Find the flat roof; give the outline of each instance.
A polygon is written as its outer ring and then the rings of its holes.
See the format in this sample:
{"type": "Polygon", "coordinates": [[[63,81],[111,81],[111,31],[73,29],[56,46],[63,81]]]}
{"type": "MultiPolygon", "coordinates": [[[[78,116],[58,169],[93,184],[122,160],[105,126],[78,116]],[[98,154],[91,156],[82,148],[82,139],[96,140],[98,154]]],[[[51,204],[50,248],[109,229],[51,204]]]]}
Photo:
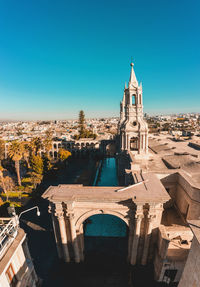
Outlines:
{"type": "Polygon", "coordinates": [[[50,201],[55,202],[76,201],[104,201],[117,202],[121,200],[133,199],[134,202],[143,202],[148,203],[155,202],[159,202],[163,203],[169,200],[170,198],[164,187],[158,178],[153,174],[147,173],[143,174],[144,182],[139,183],[129,186],[124,187],[116,186],[111,187],[103,186],[86,186],[74,184],[68,185],[63,184],[56,186],[50,186],[43,195],[42,197],[50,201]]]}

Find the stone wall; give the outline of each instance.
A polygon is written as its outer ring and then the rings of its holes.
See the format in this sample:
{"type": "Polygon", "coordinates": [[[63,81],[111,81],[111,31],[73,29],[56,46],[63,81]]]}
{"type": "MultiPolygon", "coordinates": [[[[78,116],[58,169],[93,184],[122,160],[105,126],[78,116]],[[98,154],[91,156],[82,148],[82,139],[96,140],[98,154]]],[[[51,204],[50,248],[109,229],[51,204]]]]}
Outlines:
{"type": "Polygon", "coordinates": [[[180,171],[173,174],[168,175],[162,178],[161,182],[162,182],[172,199],[176,204],[176,205],[186,220],[189,220],[199,218],[200,214],[200,187],[196,186],[196,184],[184,173],[180,171]]]}
{"type": "Polygon", "coordinates": [[[180,281],[178,287],[190,287],[188,286],[194,287],[198,287],[200,284],[200,245],[195,236],[194,239],[193,238],[191,249],[189,253],[188,259],[186,264],[180,281]]]}

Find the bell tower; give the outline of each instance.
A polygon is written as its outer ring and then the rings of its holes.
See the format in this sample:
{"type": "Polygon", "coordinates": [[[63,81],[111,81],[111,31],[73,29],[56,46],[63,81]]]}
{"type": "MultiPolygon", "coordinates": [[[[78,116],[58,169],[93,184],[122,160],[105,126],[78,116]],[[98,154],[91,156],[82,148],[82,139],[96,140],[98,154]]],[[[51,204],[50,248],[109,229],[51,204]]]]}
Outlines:
{"type": "Polygon", "coordinates": [[[131,70],[129,82],[127,88],[125,84],[123,99],[120,105],[120,123],[119,121],[120,129],[120,136],[121,150],[125,151],[129,151],[135,155],[140,155],[148,154],[148,126],[143,117],[143,109],[142,88],[142,84],[138,85],[138,82],[133,68],[134,64],[131,62],[131,70]]]}

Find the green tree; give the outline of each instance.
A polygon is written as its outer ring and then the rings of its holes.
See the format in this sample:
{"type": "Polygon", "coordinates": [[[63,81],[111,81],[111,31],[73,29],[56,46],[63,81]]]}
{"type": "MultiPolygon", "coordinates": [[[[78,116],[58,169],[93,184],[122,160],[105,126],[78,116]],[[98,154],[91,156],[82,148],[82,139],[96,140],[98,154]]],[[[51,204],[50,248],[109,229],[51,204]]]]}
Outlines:
{"type": "Polygon", "coordinates": [[[43,140],[43,146],[45,150],[45,152],[48,158],[49,154],[49,153],[52,148],[52,137],[53,135],[51,130],[48,130],[44,133],[46,134],[44,139],[43,140]]]}
{"type": "Polygon", "coordinates": [[[3,190],[6,195],[7,193],[7,192],[4,179],[4,175],[3,174],[4,169],[0,164],[0,182],[3,190]]]}
{"type": "Polygon", "coordinates": [[[48,172],[52,167],[52,165],[48,155],[46,154],[44,154],[42,158],[43,160],[43,172],[44,174],[48,172]]]}
{"type": "Polygon", "coordinates": [[[16,141],[12,141],[9,147],[8,152],[9,157],[15,162],[15,166],[17,177],[18,184],[19,186],[21,185],[20,168],[20,162],[23,157],[24,149],[24,144],[21,142],[14,140],[16,141]]]}
{"type": "Polygon", "coordinates": [[[5,155],[5,141],[1,139],[0,140],[0,163],[1,165],[1,161],[4,159],[5,155]]]}
{"type": "Polygon", "coordinates": [[[34,172],[37,174],[38,174],[42,175],[44,170],[44,166],[42,157],[38,155],[33,154],[30,159],[30,164],[33,171],[34,172]]]}
{"type": "Polygon", "coordinates": [[[30,168],[29,158],[30,156],[30,147],[28,143],[26,142],[24,142],[24,148],[23,157],[26,162],[27,166],[27,168],[30,168]]]}
{"type": "Polygon", "coordinates": [[[41,183],[43,176],[34,172],[30,172],[32,173],[29,173],[30,178],[32,185],[33,183],[34,188],[36,188],[38,184],[39,185],[41,183]]]}
{"type": "Polygon", "coordinates": [[[41,150],[43,146],[42,141],[40,137],[36,137],[34,138],[29,142],[29,146],[30,148],[31,154],[33,154],[37,155],[40,150],[41,150]]]}
{"type": "Polygon", "coordinates": [[[8,201],[9,195],[9,193],[13,191],[15,184],[14,186],[14,182],[13,179],[9,176],[4,176],[3,173],[4,170],[1,166],[0,168],[0,185],[4,192],[6,196],[7,201],[8,201]]]}
{"type": "Polygon", "coordinates": [[[58,154],[59,159],[62,161],[63,161],[67,160],[70,155],[71,157],[71,152],[70,152],[67,150],[60,148],[58,154]]]}
{"type": "Polygon", "coordinates": [[[81,138],[83,134],[84,134],[85,128],[85,115],[83,110],[82,109],[79,113],[79,130],[80,128],[79,133],[81,138]]]}

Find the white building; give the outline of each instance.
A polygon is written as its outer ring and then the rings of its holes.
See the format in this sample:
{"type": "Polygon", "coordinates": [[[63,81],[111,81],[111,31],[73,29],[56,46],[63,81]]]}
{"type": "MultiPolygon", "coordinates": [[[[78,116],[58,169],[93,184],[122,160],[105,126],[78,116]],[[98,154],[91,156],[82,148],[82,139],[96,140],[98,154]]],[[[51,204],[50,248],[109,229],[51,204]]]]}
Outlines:
{"type": "Polygon", "coordinates": [[[0,287],[36,287],[38,280],[29,251],[27,244],[26,235],[24,231],[19,226],[16,217],[10,217],[8,218],[0,218],[0,287]]]}

